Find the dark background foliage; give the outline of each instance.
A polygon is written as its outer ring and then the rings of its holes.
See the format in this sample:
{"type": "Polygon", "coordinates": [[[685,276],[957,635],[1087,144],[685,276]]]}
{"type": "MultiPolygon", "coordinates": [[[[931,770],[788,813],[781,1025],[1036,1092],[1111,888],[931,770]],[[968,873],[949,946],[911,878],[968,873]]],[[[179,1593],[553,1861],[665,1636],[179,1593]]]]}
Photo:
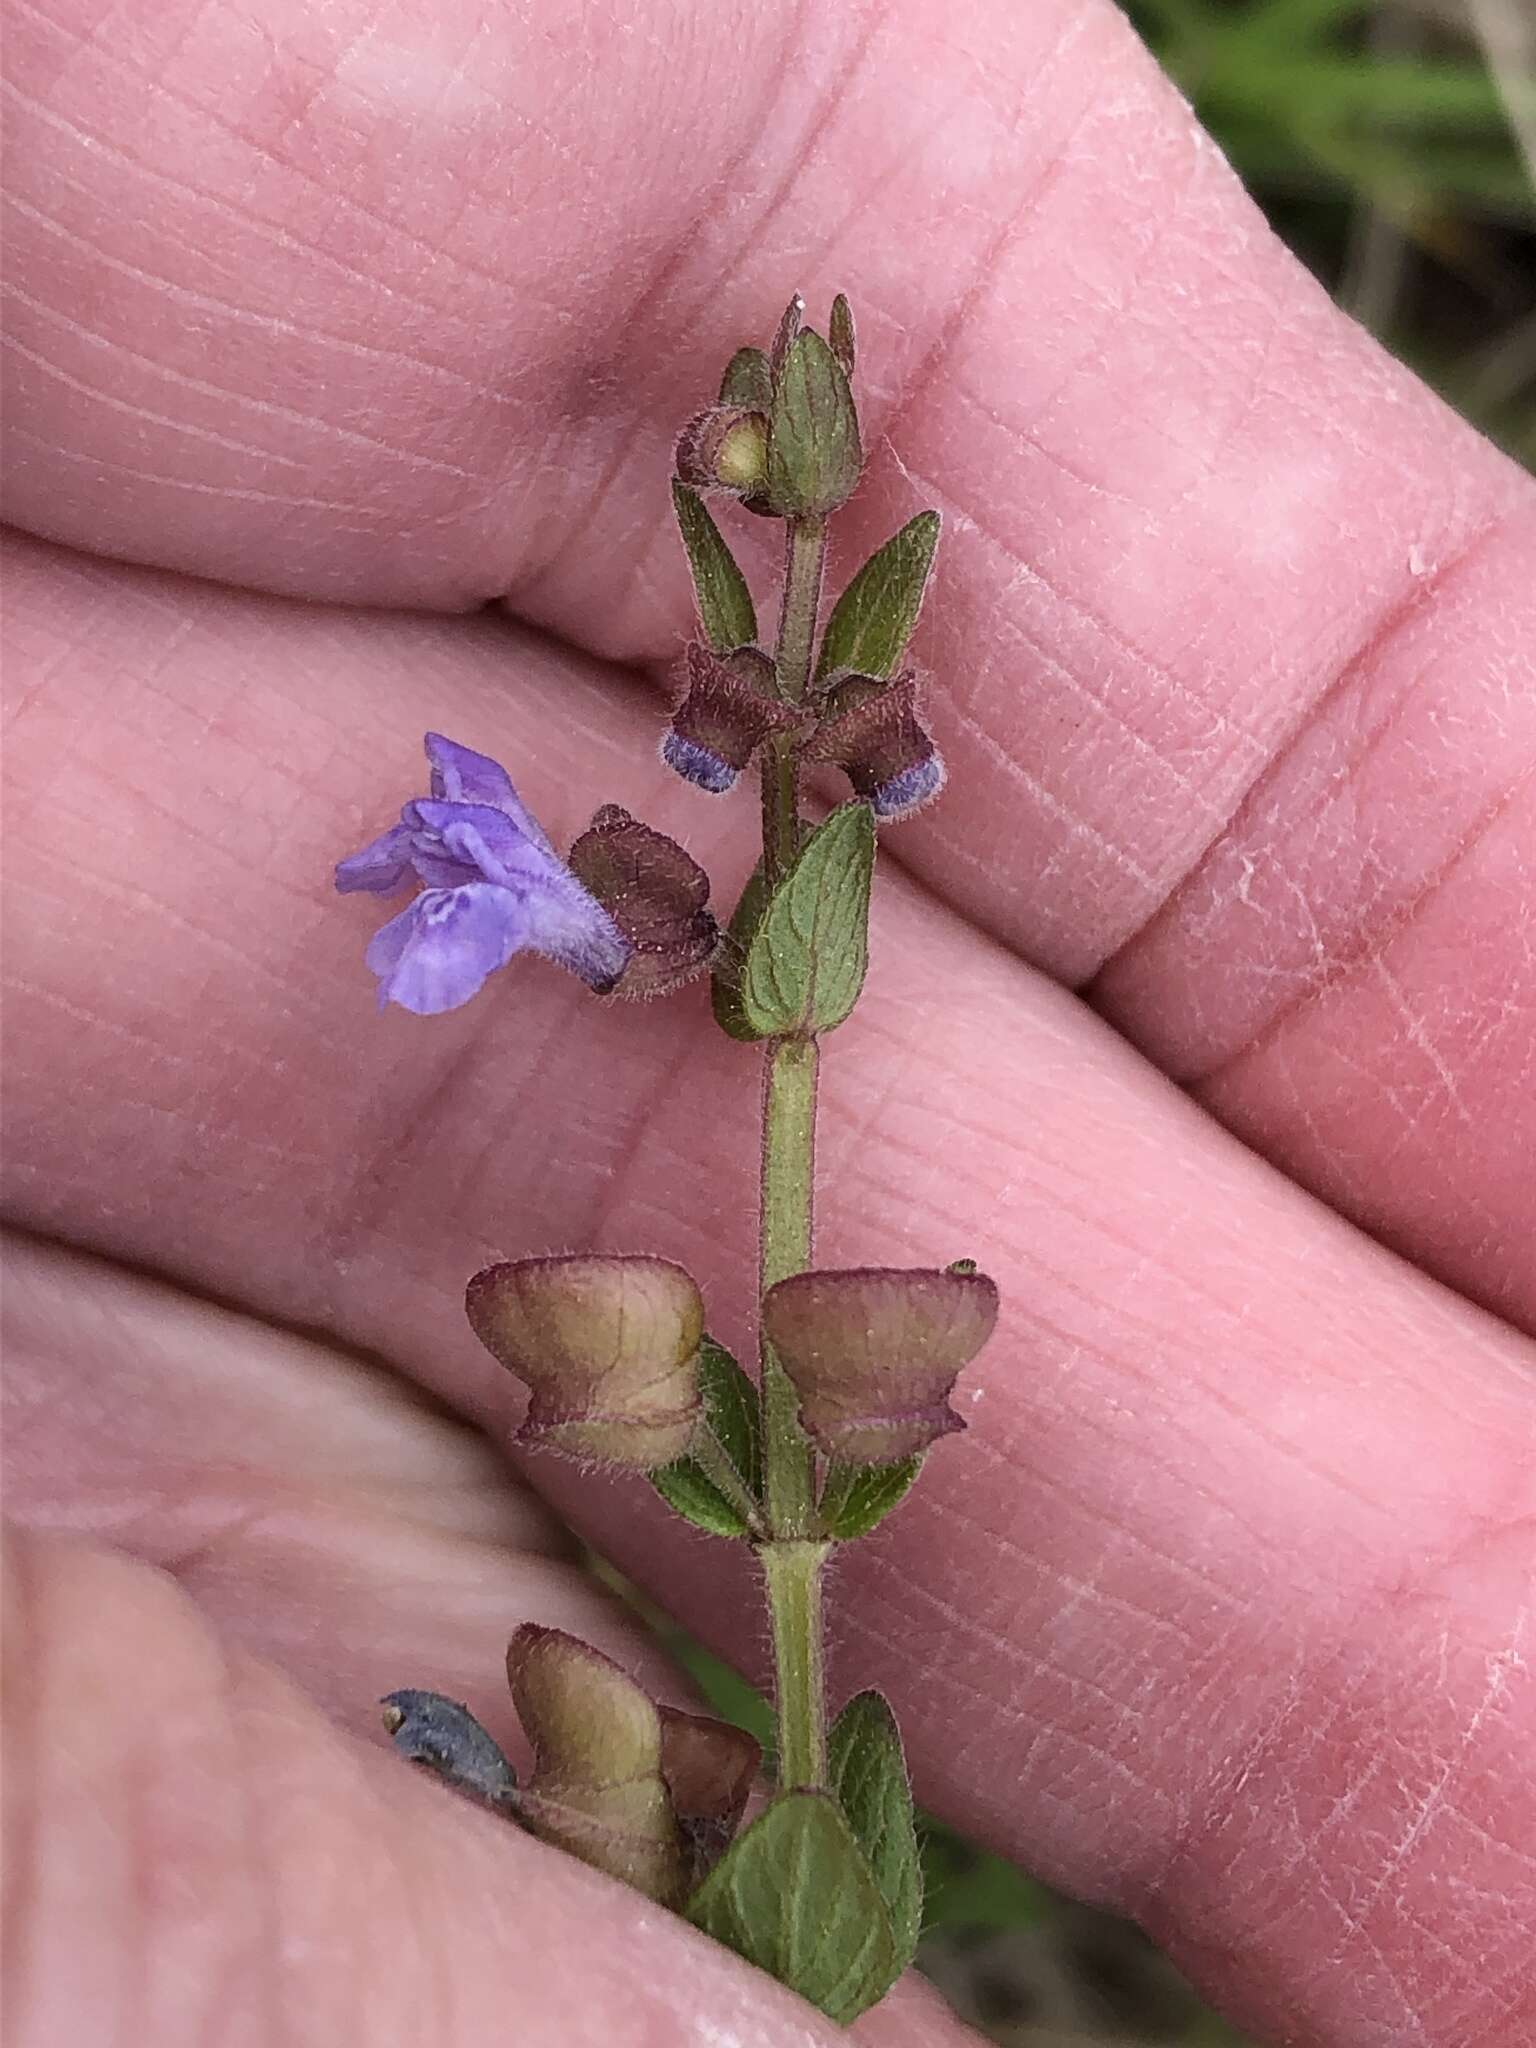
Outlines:
{"type": "Polygon", "coordinates": [[[1529,466],[1536,467],[1536,3],[1526,0],[1131,0],[1131,16],[1285,239],[1342,305],[1479,426],[1529,466]]]}

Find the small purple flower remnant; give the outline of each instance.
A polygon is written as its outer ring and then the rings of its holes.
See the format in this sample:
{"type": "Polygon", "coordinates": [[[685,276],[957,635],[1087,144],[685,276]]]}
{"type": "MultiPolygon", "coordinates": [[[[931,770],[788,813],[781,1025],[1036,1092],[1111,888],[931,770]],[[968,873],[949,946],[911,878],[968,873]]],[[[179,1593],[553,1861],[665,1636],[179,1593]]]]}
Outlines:
{"type": "Polygon", "coordinates": [[[410,904],[376,933],[364,957],[379,980],[380,1007],[392,1002],[420,1016],[446,1012],[472,999],[489,975],[523,950],[538,952],[570,970],[600,994],[616,987],[634,949],[608,911],[560,860],[544,832],[522,803],[505,771],[494,761],[434,733],[425,736],[431,795],[405,804],[400,822],[335,868],[337,890],[392,894],[412,875],[425,886],[410,904]]]}
{"type": "Polygon", "coordinates": [[[662,759],[677,773],[712,794],[730,789],[759,746],[768,738],[794,731],[804,715],[778,697],[773,662],[760,650],[746,646],[722,657],[696,641],[686,650],[686,692],[662,744],[662,759]]]}
{"type": "Polygon", "coordinates": [[[917,677],[910,669],[887,682],[853,673],[841,675],[828,687],[822,721],[803,751],[803,760],[832,762],[844,770],[856,794],[869,800],[877,818],[890,823],[910,816],[938,794],[946,780],[943,761],[917,714],[917,677]]]}

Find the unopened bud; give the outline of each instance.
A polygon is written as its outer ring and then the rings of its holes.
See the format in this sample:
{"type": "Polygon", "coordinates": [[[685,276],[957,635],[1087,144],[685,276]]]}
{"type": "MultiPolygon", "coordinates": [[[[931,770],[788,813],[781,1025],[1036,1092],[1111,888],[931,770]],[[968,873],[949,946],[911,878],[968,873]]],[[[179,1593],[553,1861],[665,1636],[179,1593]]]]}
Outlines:
{"type": "Polygon", "coordinates": [[[666,1905],[677,1902],[689,1881],[691,1859],[663,1773],[663,1725],[659,1709],[641,1687],[610,1658],[562,1631],[526,1623],[514,1633],[506,1659],[511,1694],[536,1760],[532,1775],[518,1795],[518,1817],[529,1831],[666,1905]]]}
{"type": "Polygon", "coordinates": [[[856,794],[868,800],[878,818],[889,823],[909,816],[939,793],[946,778],[942,758],[917,715],[917,679],[909,669],[888,682],[853,674],[834,680],[825,696],[823,720],[801,751],[803,760],[832,762],[844,770],[856,794]]]}
{"type": "Polygon", "coordinates": [[[679,775],[714,794],[730,789],[761,743],[773,734],[795,730],[803,715],[777,696],[773,662],[757,648],[742,648],[722,658],[698,642],[689,645],[686,656],[686,694],[662,743],[662,757],[679,775]]]}
{"type": "Polygon", "coordinates": [[[794,338],[775,373],[774,403],[769,418],[766,472],[761,492],[754,494],[775,516],[789,518],[821,517],[843,504],[857,486],[863,462],[857,413],[846,373],[826,341],[813,330],[804,329],[794,338]]]}
{"type": "Polygon", "coordinates": [[[991,1279],[934,1269],[853,1269],[807,1272],[776,1283],[763,1299],[763,1330],[774,1353],[796,1387],[803,1427],[825,1454],[853,1464],[881,1464],[906,1459],[964,1424],[947,1402],[958,1373],[981,1350],[995,1323],[999,1296],[991,1279]]]}
{"type": "Polygon", "coordinates": [[[697,1356],[705,1322],[699,1289],[684,1269],[666,1260],[639,1256],[577,1255],[496,1264],[473,1276],[466,1293],[466,1310],[475,1333],[495,1357],[533,1390],[528,1414],[514,1441],[552,1449],[580,1459],[648,1472],[685,1455],[702,1410],[697,1356]]]}
{"type": "Polygon", "coordinates": [[[720,944],[719,926],[707,907],[710,885],[706,872],[673,839],[639,822],[619,806],[603,806],[571,849],[567,865],[609,914],[632,949],[630,959],[610,992],[625,998],[663,995],[707,969],[720,944]]]}
{"type": "Polygon", "coordinates": [[[767,463],[768,421],[762,412],[738,406],[717,405],[696,416],[684,427],[676,446],[676,474],[682,482],[698,490],[722,490],[743,498],[753,493],[763,481],[767,463]]]}

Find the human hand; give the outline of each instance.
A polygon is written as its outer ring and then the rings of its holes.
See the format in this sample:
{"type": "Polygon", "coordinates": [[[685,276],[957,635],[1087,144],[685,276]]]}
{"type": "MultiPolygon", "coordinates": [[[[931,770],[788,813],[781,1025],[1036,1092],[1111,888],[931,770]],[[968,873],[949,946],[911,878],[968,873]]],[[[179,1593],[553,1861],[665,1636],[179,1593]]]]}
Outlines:
{"type": "MultiPolygon", "coordinates": [[[[685,996],[643,1011],[604,1009],[533,961],[452,1017],[372,1016],[367,910],[330,896],[330,864],[386,820],[428,725],[498,755],[562,846],[606,798],[685,838],[731,902],[746,824],[644,765],[657,705],[634,675],[675,649],[689,596],[664,497],[670,438],[729,345],[762,329],[791,287],[854,298],[872,459],[849,549],[935,502],[948,523],[923,655],[952,792],[886,843],[908,876],[881,893],[869,996],[827,1062],[824,1259],[979,1257],[1004,1287],[1004,1325],[963,1389],[971,1432],[832,1586],[841,1666],[896,1699],[923,1799],[1061,1884],[1140,1916],[1228,2010],[1274,2040],[1502,2048],[1530,2032],[1533,1846],[1531,1250],[1533,489],[1337,316],[1277,247],[1114,14],[1082,6],[721,11],[637,4],[618,18],[362,9],[28,6],[12,17],[10,515],[33,533],[10,547],[7,1214],[22,1230],[9,1283],[8,1509],[27,1528],[11,1617],[11,2016],[20,2048],[118,2030],[175,2045],[238,2012],[254,2038],[467,2043],[821,2038],[793,2000],[634,1899],[415,1779],[362,1742],[381,1691],[416,1682],[462,1697],[515,1748],[495,1680],[514,1623],[560,1622],[670,1682],[499,1456],[518,1400],[462,1324],[463,1279],[490,1255],[585,1244],[663,1251],[699,1274],[723,1337],[752,1231],[750,1161],[715,1134],[742,1121],[753,1069],[685,996]],[[514,622],[430,618],[504,596],[514,622]]],[[[599,1493],[534,1460],[521,1476],[715,1646],[753,1667],[760,1651],[721,1556],[625,1488],[599,1493]]],[[[943,2039],[929,2009],[865,2021],[873,2040],[943,2039]]]]}

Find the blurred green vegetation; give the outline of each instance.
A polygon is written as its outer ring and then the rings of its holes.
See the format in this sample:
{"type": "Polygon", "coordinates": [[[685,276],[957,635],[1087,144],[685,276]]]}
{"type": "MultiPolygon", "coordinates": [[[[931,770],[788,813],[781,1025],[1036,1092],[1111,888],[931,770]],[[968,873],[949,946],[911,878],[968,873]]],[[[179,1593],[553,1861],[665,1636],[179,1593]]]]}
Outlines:
{"type": "Polygon", "coordinates": [[[1128,0],[1131,17],[1281,234],[1343,305],[1458,408],[1527,465],[1536,468],[1536,5],[1524,0],[1128,0]]]}

